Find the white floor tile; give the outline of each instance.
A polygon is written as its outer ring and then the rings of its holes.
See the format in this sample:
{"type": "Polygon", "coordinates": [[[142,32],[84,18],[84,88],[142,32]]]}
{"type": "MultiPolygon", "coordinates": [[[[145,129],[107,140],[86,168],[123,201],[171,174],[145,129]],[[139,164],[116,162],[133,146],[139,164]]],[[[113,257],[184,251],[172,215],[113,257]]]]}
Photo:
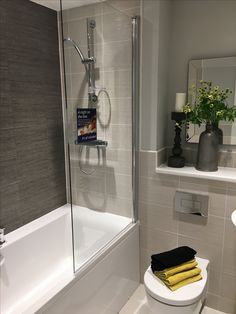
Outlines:
{"type": "MultiPolygon", "coordinates": [[[[121,310],[119,313],[120,314],[148,314],[148,310],[146,302],[146,298],[144,286],[143,284],[140,284],[129,300],[121,310]]],[[[202,314],[225,314],[225,313],[206,307],[205,307],[202,312],[202,314]]]]}

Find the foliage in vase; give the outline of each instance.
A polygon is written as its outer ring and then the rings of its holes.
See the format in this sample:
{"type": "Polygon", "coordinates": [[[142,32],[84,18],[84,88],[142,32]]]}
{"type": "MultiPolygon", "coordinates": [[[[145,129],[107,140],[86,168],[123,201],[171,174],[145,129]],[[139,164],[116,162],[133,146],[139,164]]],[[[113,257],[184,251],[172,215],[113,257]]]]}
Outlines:
{"type": "MultiPolygon", "coordinates": [[[[183,110],[186,114],[186,121],[194,124],[198,124],[199,126],[203,123],[213,123],[218,124],[219,121],[233,121],[236,117],[236,106],[229,107],[227,103],[227,99],[232,92],[228,88],[224,90],[217,86],[212,86],[212,82],[200,80],[200,87],[197,89],[196,100],[195,104],[187,103],[183,108],[183,110]]],[[[196,89],[195,86],[191,86],[194,93],[196,89]]]]}

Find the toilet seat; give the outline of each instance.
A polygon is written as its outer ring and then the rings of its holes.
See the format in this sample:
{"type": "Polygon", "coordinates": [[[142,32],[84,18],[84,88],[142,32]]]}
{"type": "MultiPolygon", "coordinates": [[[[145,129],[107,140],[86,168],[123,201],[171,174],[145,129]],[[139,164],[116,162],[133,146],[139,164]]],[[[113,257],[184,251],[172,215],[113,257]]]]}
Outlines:
{"type": "Polygon", "coordinates": [[[201,274],[203,278],[199,281],[192,283],[181,288],[173,292],[159,279],[154,275],[150,267],[146,270],[144,277],[144,283],[147,293],[155,299],[161,302],[169,305],[178,306],[186,306],[192,304],[200,299],[206,285],[207,281],[207,267],[209,263],[208,260],[196,257],[198,264],[202,271],[201,274]]]}

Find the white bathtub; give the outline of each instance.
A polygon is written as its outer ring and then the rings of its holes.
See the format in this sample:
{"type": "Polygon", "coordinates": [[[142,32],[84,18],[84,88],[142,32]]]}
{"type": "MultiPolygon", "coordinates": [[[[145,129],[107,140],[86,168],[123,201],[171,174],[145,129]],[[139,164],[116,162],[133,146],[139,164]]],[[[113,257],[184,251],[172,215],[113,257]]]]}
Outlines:
{"type": "Polygon", "coordinates": [[[4,259],[0,275],[0,314],[22,314],[43,313],[72,314],[77,313],[84,314],[117,313],[137,286],[139,281],[138,250],[138,224],[130,224],[130,219],[114,215],[95,212],[85,208],[76,208],[74,223],[76,248],[75,253],[76,268],[81,267],[74,275],[73,269],[71,223],[70,205],[65,205],[34,221],[10,233],[6,237],[7,242],[3,246],[0,252],[4,259]],[[103,249],[99,251],[100,245],[105,245],[103,249]],[[91,257],[91,252],[97,253],[91,257]]]}

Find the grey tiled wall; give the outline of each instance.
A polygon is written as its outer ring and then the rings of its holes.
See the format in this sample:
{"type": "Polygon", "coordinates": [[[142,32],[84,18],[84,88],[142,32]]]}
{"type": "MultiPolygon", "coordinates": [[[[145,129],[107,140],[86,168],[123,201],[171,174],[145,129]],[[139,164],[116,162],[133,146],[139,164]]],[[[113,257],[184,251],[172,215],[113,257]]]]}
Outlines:
{"type": "Polygon", "coordinates": [[[58,47],[57,20],[56,12],[26,0],[0,0],[1,19],[0,38],[0,119],[0,225],[6,227],[6,232],[12,231],[18,227],[66,203],[66,196],[64,162],[63,128],[58,47]]]}
{"type": "Polygon", "coordinates": [[[210,260],[209,284],[207,298],[208,305],[225,313],[234,314],[236,313],[236,230],[230,219],[231,212],[235,209],[236,199],[236,184],[181,177],[168,175],[162,175],[155,173],[156,163],[156,152],[146,151],[140,152],[140,179],[139,202],[139,214],[141,225],[140,244],[141,248],[141,279],[150,262],[150,258],[151,254],[171,249],[177,246],[186,245],[190,246],[196,249],[199,256],[210,260]],[[201,217],[193,216],[185,217],[175,214],[173,205],[175,193],[177,189],[183,190],[195,193],[203,191],[209,193],[209,216],[207,220],[201,217]]]}

